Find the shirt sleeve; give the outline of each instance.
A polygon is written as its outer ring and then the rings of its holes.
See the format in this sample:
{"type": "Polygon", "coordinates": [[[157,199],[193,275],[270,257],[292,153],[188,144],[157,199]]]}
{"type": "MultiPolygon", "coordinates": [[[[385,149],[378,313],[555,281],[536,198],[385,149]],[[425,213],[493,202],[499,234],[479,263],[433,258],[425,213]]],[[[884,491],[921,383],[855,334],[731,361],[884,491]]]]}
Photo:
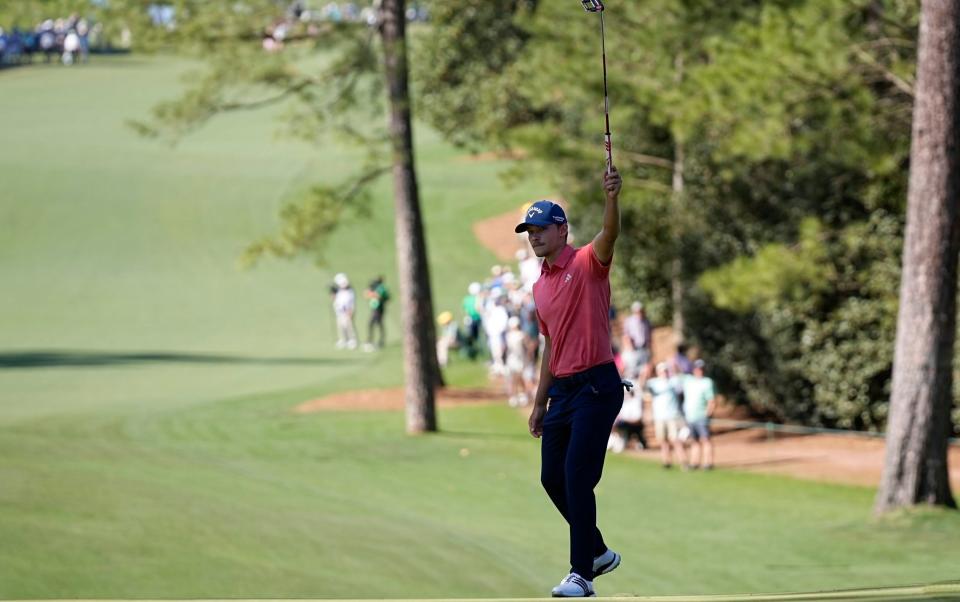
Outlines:
{"type": "Polygon", "coordinates": [[[546,337],[550,337],[550,334],[546,324],[541,317],[539,310],[536,311],[536,316],[540,329],[540,333],[546,337]]]}
{"type": "Polygon", "coordinates": [[[610,263],[606,265],[602,264],[596,254],[593,247],[592,241],[579,250],[576,259],[582,263],[590,274],[599,279],[604,279],[608,277],[610,269],[612,265],[612,258],[610,263]]]}

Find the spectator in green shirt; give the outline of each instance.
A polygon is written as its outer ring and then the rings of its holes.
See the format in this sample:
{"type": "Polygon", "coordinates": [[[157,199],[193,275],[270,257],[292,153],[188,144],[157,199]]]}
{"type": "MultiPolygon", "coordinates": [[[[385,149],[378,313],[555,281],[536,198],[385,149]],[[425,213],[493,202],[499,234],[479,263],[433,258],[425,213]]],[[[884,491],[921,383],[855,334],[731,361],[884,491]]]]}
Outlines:
{"type": "Polygon", "coordinates": [[[379,340],[377,344],[378,348],[383,348],[385,344],[385,329],[383,321],[386,304],[390,297],[389,292],[384,283],[382,276],[379,276],[371,282],[365,294],[369,302],[370,310],[370,316],[368,326],[368,335],[364,350],[369,351],[374,351],[373,339],[375,330],[379,330],[379,340]]]}
{"type": "Polygon", "coordinates": [[[472,282],[468,288],[468,294],[462,299],[462,307],[464,314],[464,324],[466,328],[466,338],[465,343],[466,351],[471,359],[475,359],[477,355],[477,348],[482,318],[478,308],[479,302],[479,298],[482,288],[479,282],[472,282]]]}

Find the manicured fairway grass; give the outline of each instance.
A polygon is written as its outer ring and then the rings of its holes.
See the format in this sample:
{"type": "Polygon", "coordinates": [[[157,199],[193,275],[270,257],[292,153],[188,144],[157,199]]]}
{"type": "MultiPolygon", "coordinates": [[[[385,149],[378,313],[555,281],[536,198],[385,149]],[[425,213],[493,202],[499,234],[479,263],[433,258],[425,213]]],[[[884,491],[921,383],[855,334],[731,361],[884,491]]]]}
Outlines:
{"type": "MultiPolygon", "coordinates": [[[[4,398],[0,421],[110,406],[175,405],[322,382],[346,371],[357,375],[351,386],[400,384],[398,305],[388,309],[387,326],[391,344],[384,359],[335,352],[327,286],[337,270],[349,274],[360,292],[373,277],[382,273],[397,297],[390,177],[378,181],[370,216],[350,216],[326,247],[327,266],[317,271],[309,258],[294,262],[269,260],[251,272],[237,270],[236,261],[246,244],[275,230],[277,209],[284,200],[312,182],[335,184],[354,168],[357,152],[328,143],[319,149],[276,136],[278,111],[231,114],[217,119],[173,148],[138,137],[124,121],[145,118],[155,102],[177,96],[187,64],[175,60],[132,58],[97,59],[87,67],[72,69],[44,66],[1,72],[0,106],[0,218],[0,389],[4,398]]],[[[472,237],[471,222],[517,207],[546,188],[537,180],[508,190],[497,177],[503,163],[468,161],[464,153],[441,143],[428,129],[417,129],[421,185],[437,311],[456,308],[471,279],[482,279],[495,259],[472,237]]],[[[363,329],[368,312],[361,306],[357,325],[363,329]]]]}
{"type": "MultiPolygon", "coordinates": [[[[332,348],[326,286],[333,271],[344,270],[360,285],[381,271],[395,288],[390,182],[381,182],[371,217],[351,219],[333,238],[324,271],[302,262],[270,262],[252,272],[238,272],[233,263],[245,243],[273,229],[278,204],[305,181],[337,179],[356,157],[331,145],[319,150],[273,138],[273,115],[254,112],[218,120],[173,149],[138,138],[122,125],[160,99],[176,95],[183,63],[167,59],[102,60],[82,69],[37,68],[0,72],[0,282],[0,598],[259,597],[357,598],[542,596],[566,571],[566,531],[537,482],[537,443],[525,434],[523,416],[501,405],[444,409],[440,435],[405,437],[400,412],[330,412],[303,416],[290,411],[295,404],[330,392],[401,384],[397,307],[390,313],[391,344],[383,354],[339,353],[332,348]]],[[[873,587],[956,579],[960,570],[960,516],[926,512],[876,524],[869,519],[872,491],[755,475],[666,473],[653,465],[614,456],[600,488],[601,526],[625,559],[622,569],[596,582],[601,594],[723,593],[873,587]]],[[[499,164],[470,162],[421,128],[421,173],[437,309],[454,308],[468,282],[481,277],[493,258],[472,240],[470,224],[544,193],[537,181],[509,191],[495,178],[499,164]]]]}
{"type": "MultiPolygon", "coordinates": [[[[395,413],[320,413],[302,417],[288,410],[308,392],[290,391],[167,410],[147,409],[23,421],[5,428],[0,443],[3,512],[0,519],[0,594],[4,597],[453,597],[540,596],[565,572],[565,528],[536,483],[537,443],[524,434],[522,417],[502,406],[456,408],[441,413],[446,433],[416,438],[403,436],[395,413]]],[[[602,594],[726,593],[813,590],[929,582],[957,577],[960,516],[934,513],[876,525],[867,519],[871,491],[746,474],[664,472],[655,465],[614,456],[599,491],[602,525],[625,559],[622,568],[597,582],[602,594]]]]}

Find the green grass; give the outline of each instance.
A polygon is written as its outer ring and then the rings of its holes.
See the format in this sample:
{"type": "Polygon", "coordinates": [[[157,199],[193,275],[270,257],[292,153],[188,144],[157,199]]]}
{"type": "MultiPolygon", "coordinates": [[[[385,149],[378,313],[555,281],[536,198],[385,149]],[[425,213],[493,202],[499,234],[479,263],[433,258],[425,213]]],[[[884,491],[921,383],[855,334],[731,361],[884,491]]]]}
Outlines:
{"type": "MultiPolygon", "coordinates": [[[[381,354],[339,353],[332,348],[326,286],[333,271],[346,270],[359,284],[382,272],[396,291],[389,181],[379,182],[372,216],[346,222],[328,247],[329,267],[317,271],[308,261],[268,262],[248,273],[233,267],[244,244],[273,229],[279,204],[307,180],[336,181],[356,157],[331,145],[321,150],[274,138],[274,114],[236,114],[215,121],[173,149],[136,137],[122,122],[144,116],[153,102],[176,95],[184,62],[130,57],[98,61],[82,69],[39,67],[0,72],[0,276],[4,294],[0,296],[0,598],[285,597],[361,598],[542,596],[566,571],[566,528],[538,485],[536,442],[525,434],[523,416],[500,405],[442,410],[440,435],[406,437],[400,412],[334,412],[301,416],[290,411],[297,403],[329,392],[401,384],[398,307],[390,308],[388,348],[381,354]]],[[[626,560],[617,572],[597,582],[602,594],[775,592],[925,583],[958,577],[960,518],[956,513],[910,513],[881,523],[869,520],[872,490],[737,473],[667,474],[654,465],[613,456],[599,490],[601,527],[626,560]]],[[[473,240],[469,221],[500,213],[544,190],[538,181],[508,190],[495,176],[503,164],[467,162],[423,127],[419,129],[420,171],[437,309],[455,308],[468,282],[484,275],[493,258],[473,240]]],[[[451,381],[471,385],[482,384],[482,374],[460,362],[450,372],[451,381]]]]}
{"type": "MultiPolygon", "coordinates": [[[[0,444],[3,513],[0,517],[0,595],[7,597],[464,597],[537,596],[562,575],[566,557],[566,530],[537,483],[537,444],[524,433],[522,416],[502,406],[464,407],[441,412],[445,433],[415,438],[403,436],[400,412],[333,412],[301,416],[288,411],[307,391],[290,391],[170,410],[156,409],[28,421],[4,429],[0,444]]],[[[703,474],[666,473],[653,464],[612,456],[599,491],[602,528],[626,559],[621,569],[597,582],[603,594],[692,594],[833,589],[937,581],[956,577],[960,516],[939,513],[875,524],[866,518],[872,496],[868,489],[814,484],[781,478],[722,472],[703,474]]]]}
{"type": "MultiPolygon", "coordinates": [[[[328,145],[321,149],[276,137],[278,111],[232,114],[215,120],[174,148],[137,137],[124,121],[147,116],[153,103],[177,96],[185,63],[163,59],[114,58],[97,60],[85,68],[38,67],[1,72],[0,127],[5,140],[0,151],[0,272],[5,286],[0,301],[0,362],[7,368],[40,364],[32,369],[6,369],[1,376],[5,401],[0,420],[133,404],[188,404],[221,397],[324,382],[332,375],[352,370],[365,385],[399,384],[399,306],[388,308],[387,327],[392,346],[385,362],[334,352],[327,287],[335,271],[346,271],[361,290],[371,278],[382,273],[398,298],[390,177],[378,181],[370,217],[349,217],[327,245],[328,265],[318,271],[310,258],[292,262],[268,260],[252,271],[238,271],[235,262],[246,244],[275,230],[280,203],[310,181],[336,183],[352,168],[357,153],[328,145]]],[[[471,221],[510,210],[543,189],[537,181],[507,190],[497,177],[503,163],[468,161],[422,126],[417,132],[420,177],[437,311],[457,308],[470,280],[481,278],[495,260],[472,236],[471,221]]],[[[367,313],[361,309],[357,325],[363,330],[367,313]]]]}

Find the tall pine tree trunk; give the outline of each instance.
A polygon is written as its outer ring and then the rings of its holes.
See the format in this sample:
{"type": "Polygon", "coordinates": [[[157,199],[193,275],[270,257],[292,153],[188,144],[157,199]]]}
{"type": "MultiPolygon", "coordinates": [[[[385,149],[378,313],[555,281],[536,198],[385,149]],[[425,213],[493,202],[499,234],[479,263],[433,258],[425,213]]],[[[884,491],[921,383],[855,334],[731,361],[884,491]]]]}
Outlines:
{"type": "Polygon", "coordinates": [[[952,400],[952,368],[956,323],[957,264],[960,247],[960,226],[958,208],[960,189],[960,114],[960,0],[923,0],[921,9],[906,228],[903,256],[903,264],[884,473],[874,509],[879,513],[900,507],[922,504],[956,506],[948,482],[947,452],[952,400]]]}
{"type": "MultiPolygon", "coordinates": [[[[678,346],[685,342],[685,325],[683,305],[685,293],[685,288],[683,278],[683,263],[680,251],[680,243],[681,232],[677,231],[674,235],[676,239],[676,252],[671,264],[671,292],[673,311],[672,327],[675,341],[678,346]]],[[[674,209],[678,215],[682,214],[682,209],[684,186],[684,147],[682,142],[675,141],[672,181],[672,192],[674,209]]]]}
{"type": "MultiPolygon", "coordinates": [[[[674,220],[676,225],[674,234],[675,244],[675,254],[671,264],[671,296],[673,312],[672,326],[675,343],[679,346],[685,342],[685,322],[683,305],[685,293],[685,285],[683,279],[683,262],[680,250],[682,243],[683,218],[679,217],[674,220]]],[[[684,175],[685,163],[685,153],[684,142],[674,136],[674,154],[672,178],[672,195],[673,209],[676,216],[683,216],[684,191],[685,183],[684,175]]],[[[678,87],[682,84],[684,77],[684,58],[682,53],[678,53],[674,58],[674,80],[678,87]]]]}
{"type": "Polygon", "coordinates": [[[419,433],[437,430],[435,406],[435,387],[439,382],[439,369],[436,356],[431,287],[414,161],[405,28],[405,0],[383,0],[381,7],[381,34],[384,50],[384,63],[389,102],[389,121],[393,160],[396,244],[402,315],[405,385],[406,427],[408,433],[419,433]]]}

